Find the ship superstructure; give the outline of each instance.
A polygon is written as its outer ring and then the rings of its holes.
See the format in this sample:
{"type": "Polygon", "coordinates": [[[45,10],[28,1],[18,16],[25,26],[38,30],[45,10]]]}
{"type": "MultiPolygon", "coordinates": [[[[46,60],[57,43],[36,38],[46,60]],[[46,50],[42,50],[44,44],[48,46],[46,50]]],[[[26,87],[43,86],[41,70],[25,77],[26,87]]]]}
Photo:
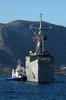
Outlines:
{"type": "Polygon", "coordinates": [[[25,76],[25,71],[24,67],[21,67],[20,62],[20,58],[19,60],[19,64],[18,64],[16,69],[12,68],[12,77],[8,78],[5,79],[8,81],[26,81],[27,79],[26,74],[25,76]]]}
{"type": "Polygon", "coordinates": [[[20,58],[18,62],[20,63],[18,64],[16,69],[12,68],[12,78],[16,76],[17,77],[23,75],[25,75],[25,71],[24,67],[21,67],[20,62],[20,58]]]}
{"type": "Polygon", "coordinates": [[[42,20],[42,14],[40,14],[40,27],[39,28],[35,28],[31,26],[30,25],[30,29],[33,31],[34,30],[38,30],[39,31],[37,35],[34,31],[34,33],[33,42],[35,38],[37,40],[36,51],[37,52],[31,51],[29,52],[29,56],[26,56],[26,71],[27,81],[38,82],[50,82],[54,80],[54,57],[52,56],[51,55],[49,52],[44,50],[44,40],[48,38],[47,37],[43,32],[44,30],[51,30],[51,27],[48,29],[49,28],[45,29],[47,28],[42,28],[42,22],[41,24],[42,20]]]}

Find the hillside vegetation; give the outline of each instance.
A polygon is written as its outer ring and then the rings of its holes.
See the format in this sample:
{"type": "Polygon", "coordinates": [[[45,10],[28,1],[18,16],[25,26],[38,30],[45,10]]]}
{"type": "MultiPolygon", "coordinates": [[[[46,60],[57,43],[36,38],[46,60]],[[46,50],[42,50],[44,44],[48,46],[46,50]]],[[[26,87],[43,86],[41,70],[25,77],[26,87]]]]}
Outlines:
{"type": "MultiPolygon", "coordinates": [[[[13,67],[16,68],[18,58],[19,59],[21,60],[21,65],[24,66],[25,66],[25,57],[29,55],[29,50],[35,50],[36,46],[36,41],[34,42],[32,42],[33,33],[31,32],[29,28],[30,28],[30,24],[31,25],[35,27],[39,27],[39,22],[33,22],[27,21],[18,20],[11,22],[7,24],[0,24],[0,75],[8,75],[6,74],[10,75],[11,74],[11,70],[13,67]]],[[[54,57],[55,72],[62,72],[66,73],[64,72],[66,71],[61,69],[61,65],[64,66],[66,66],[66,27],[59,26],[44,22],[42,22],[42,26],[43,28],[47,27],[46,28],[50,26],[50,25],[52,26],[52,30],[50,31],[45,31],[44,33],[48,35],[47,40],[44,44],[45,44],[45,50],[49,50],[49,51],[54,57]]]]}

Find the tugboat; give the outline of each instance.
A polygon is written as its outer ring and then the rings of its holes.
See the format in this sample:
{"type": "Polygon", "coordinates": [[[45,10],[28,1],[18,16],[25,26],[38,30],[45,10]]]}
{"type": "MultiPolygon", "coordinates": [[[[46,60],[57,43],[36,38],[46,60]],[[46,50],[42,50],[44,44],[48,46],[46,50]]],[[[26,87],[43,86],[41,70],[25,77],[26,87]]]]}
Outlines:
{"type": "Polygon", "coordinates": [[[47,28],[42,28],[42,22],[41,24],[42,20],[42,14],[40,14],[40,27],[39,28],[35,28],[31,26],[30,25],[30,29],[34,32],[33,42],[35,38],[37,40],[36,51],[37,52],[31,51],[29,52],[29,56],[26,56],[26,71],[27,81],[34,82],[39,82],[37,83],[42,82],[52,82],[54,79],[54,58],[49,52],[44,50],[44,40],[48,39],[47,38],[47,37],[44,33],[43,35],[43,30],[47,30],[51,30],[51,27],[48,29],[49,28],[45,29],[47,28]],[[38,30],[39,31],[37,35],[35,30],[38,30]]]}
{"type": "Polygon", "coordinates": [[[26,75],[25,74],[25,70],[23,66],[22,68],[20,64],[20,60],[19,58],[19,63],[16,70],[13,68],[12,71],[12,77],[10,78],[5,79],[8,81],[26,81],[27,79],[26,75]]]}

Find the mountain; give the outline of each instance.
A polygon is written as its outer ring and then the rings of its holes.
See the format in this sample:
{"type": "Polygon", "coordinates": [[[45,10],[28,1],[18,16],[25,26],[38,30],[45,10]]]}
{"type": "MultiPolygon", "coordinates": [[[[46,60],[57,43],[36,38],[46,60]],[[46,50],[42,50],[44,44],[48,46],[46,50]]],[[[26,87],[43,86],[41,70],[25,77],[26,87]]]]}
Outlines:
{"type": "MultiPolygon", "coordinates": [[[[33,33],[31,32],[29,28],[30,28],[30,24],[31,25],[34,27],[39,27],[39,22],[24,21],[22,20],[15,20],[17,21],[13,21],[7,24],[1,24],[0,22],[0,75],[6,75],[12,72],[11,71],[11,70],[13,67],[16,68],[18,58],[19,59],[21,60],[21,65],[25,66],[25,57],[29,55],[29,50],[34,50],[35,52],[36,44],[35,46],[36,42],[37,41],[33,42],[32,41],[33,33]]],[[[50,53],[54,56],[54,60],[55,70],[58,71],[59,71],[61,65],[66,66],[66,27],[54,25],[50,23],[42,22],[42,27],[44,28],[46,27],[47,29],[50,25],[52,26],[52,30],[50,31],[48,30],[47,32],[45,29],[44,33],[47,34],[47,41],[44,42],[45,46],[44,50],[45,48],[45,50],[49,50],[50,53]]]]}

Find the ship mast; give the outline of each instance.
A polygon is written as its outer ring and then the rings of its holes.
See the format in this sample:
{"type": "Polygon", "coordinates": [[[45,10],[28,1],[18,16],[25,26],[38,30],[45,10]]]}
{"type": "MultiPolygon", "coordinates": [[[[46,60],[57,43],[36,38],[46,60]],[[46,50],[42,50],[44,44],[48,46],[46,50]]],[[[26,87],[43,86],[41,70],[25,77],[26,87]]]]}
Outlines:
{"type": "Polygon", "coordinates": [[[40,14],[40,30],[42,26],[41,24],[42,18],[42,14],[40,14]]]}
{"type": "Polygon", "coordinates": [[[36,51],[37,55],[43,54],[44,50],[44,37],[47,35],[43,34],[43,30],[50,30],[51,28],[52,27],[48,28],[42,28],[42,14],[40,14],[40,27],[39,28],[35,28],[31,26],[30,27],[30,28],[34,34],[36,36],[33,38],[37,40],[36,51]],[[39,30],[38,34],[37,34],[32,30],[39,30]]]}
{"type": "Polygon", "coordinates": [[[37,36],[37,43],[36,50],[37,54],[43,53],[44,49],[44,42],[43,37],[44,39],[44,34],[42,32],[43,28],[42,30],[42,22],[41,24],[42,20],[42,14],[40,14],[40,23],[39,32],[37,36]]]}

